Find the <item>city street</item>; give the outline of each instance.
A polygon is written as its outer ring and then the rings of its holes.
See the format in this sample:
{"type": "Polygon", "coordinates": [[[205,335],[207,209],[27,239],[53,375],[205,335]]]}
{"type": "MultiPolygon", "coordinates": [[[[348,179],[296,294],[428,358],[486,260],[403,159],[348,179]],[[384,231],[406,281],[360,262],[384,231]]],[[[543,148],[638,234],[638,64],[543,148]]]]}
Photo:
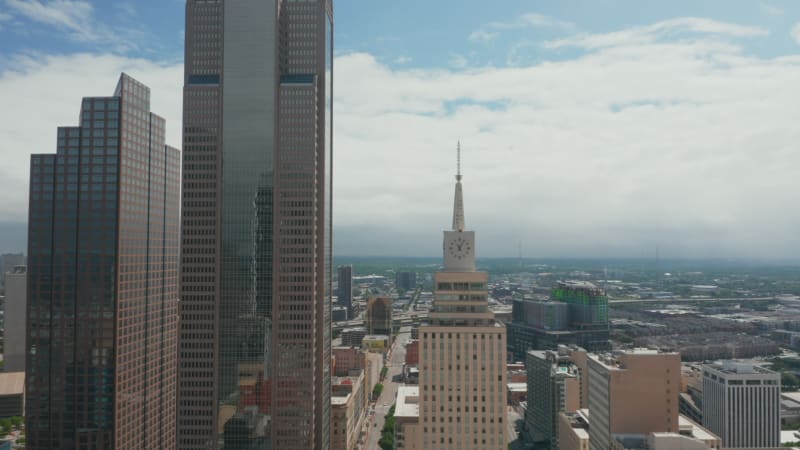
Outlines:
{"type": "Polygon", "coordinates": [[[519,438],[518,427],[522,426],[521,421],[522,419],[513,406],[507,406],[506,423],[508,434],[508,440],[511,450],[517,450],[523,448],[521,441],[519,438]]]}
{"type": "Polygon", "coordinates": [[[403,332],[398,334],[391,351],[387,375],[383,382],[384,388],[382,393],[375,405],[374,414],[367,423],[368,431],[365,450],[380,450],[378,443],[384,423],[386,414],[394,403],[398,387],[402,382],[402,370],[405,359],[406,350],[404,344],[410,337],[410,332],[403,332]]]}

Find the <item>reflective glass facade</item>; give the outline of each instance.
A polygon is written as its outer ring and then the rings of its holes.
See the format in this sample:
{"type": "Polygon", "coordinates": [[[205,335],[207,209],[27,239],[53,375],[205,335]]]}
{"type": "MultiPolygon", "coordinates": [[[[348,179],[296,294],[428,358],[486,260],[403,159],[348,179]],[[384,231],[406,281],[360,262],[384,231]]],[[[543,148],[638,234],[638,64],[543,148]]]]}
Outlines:
{"type": "Polygon", "coordinates": [[[183,230],[178,446],[184,449],[265,449],[328,449],[330,394],[331,199],[332,47],[331,1],[257,0],[191,0],[187,2],[184,113],[183,230]]]}
{"type": "Polygon", "coordinates": [[[174,449],[178,282],[179,152],[164,145],[164,120],[149,112],[149,89],[123,73],[114,96],[83,99],[80,126],[59,128],[56,155],[32,155],[29,222],[28,327],[26,392],[28,449],[139,449],[142,442],[154,442],[154,448],[174,449]]]}

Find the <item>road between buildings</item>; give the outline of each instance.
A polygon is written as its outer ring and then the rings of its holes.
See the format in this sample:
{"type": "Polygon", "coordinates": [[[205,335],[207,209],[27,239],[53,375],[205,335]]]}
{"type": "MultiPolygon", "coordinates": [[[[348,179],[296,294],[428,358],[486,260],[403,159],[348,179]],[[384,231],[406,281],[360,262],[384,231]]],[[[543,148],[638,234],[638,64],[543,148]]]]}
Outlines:
{"type": "Polygon", "coordinates": [[[402,371],[405,360],[406,351],[405,344],[410,338],[410,332],[406,332],[398,334],[391,349],[391,354],[387,365],[388,369],[387,375],[383,382],[384,388],[380,397],[374,404],[374,415],[367,420],[368,432],[365,449],[368,450],[380,450],[378,443],[385,420],[385,416],[395,401],[398,388],[402,383],[402,371]]]}

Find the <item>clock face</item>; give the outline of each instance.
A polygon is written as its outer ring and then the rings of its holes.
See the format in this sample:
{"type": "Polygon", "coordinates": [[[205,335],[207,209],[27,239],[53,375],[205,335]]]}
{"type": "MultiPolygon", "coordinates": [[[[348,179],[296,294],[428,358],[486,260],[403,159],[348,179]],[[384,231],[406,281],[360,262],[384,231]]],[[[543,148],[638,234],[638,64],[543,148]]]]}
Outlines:
{"type": "Polygon", "coordinates": [[[448,246],[448,250],[451,255],[456,259],[460,260],[468,256],[471,252],[471,244],[467,241],[460,237],[458,237],[450,242],[448,246]]]}

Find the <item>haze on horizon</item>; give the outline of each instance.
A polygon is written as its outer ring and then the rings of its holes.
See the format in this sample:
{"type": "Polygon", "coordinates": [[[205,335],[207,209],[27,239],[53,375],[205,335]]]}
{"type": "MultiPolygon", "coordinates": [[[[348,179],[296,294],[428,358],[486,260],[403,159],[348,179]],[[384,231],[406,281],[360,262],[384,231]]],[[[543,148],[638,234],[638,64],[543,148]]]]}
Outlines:
{"type": "MultiPolygon", "coordinates": [[[[525,5],[503,0],[494,5],[466,5],[450,0],[435,3],[412,0],[403,7],[359,1],[337,3],[334,148],[334,245],[338,255],[441,256],[441,232],[451,223],[457,139],[461,141],[467,228],[477,231],[477,257],[576,257],[653,257],[657,246],[663,258],[797,260],[800,253],[799,170],[800,164],[800,5],[795,2],[706,2],[704,8],[686,0],[663,5],[643,5],[638,2],[561,2],[557,5],[525,5]]],[[[55,152],[56,126],[77,124],[80,97],[110,95],[120,71],[126,71],[152,88],[153,111],[167,118],[168,143],[180,143],[183,3],[146,1],[113,6],[97,1],[0,0],[0,119],[0,231],[0,251],[21,251],[26,217],[29,154],[55,152]]]]}

